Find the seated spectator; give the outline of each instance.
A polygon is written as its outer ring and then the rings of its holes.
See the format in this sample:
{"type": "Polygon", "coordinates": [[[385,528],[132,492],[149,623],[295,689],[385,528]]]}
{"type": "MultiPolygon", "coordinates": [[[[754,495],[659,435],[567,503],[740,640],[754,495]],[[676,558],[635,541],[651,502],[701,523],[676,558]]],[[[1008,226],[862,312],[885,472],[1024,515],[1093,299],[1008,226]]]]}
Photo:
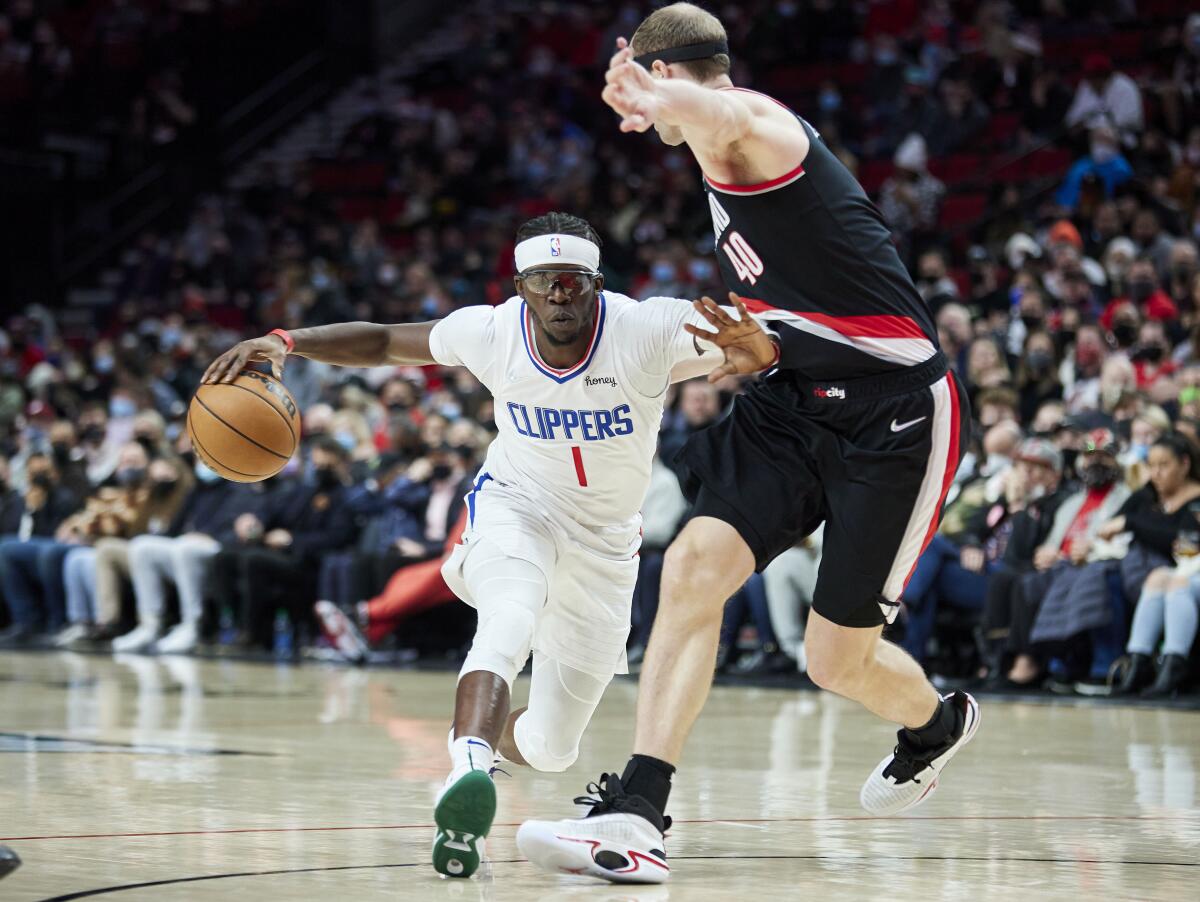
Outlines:
{"type": "Polygon", "coordinates": [[[1049,401],[1062,400],[1063,387],[1058,377],[1057,355],[1053,338],[1047,331],[1033,331],[1026,337],[1016,379],[1016,385],[1020,406],[1020,422],[1032,423],[1038,409],[1049,401]]]}
{"type": "Polygon", "coordinates": [[[243,513],[233,522],[234,540],[219,551],[213,563],[213,588],[215,596],[235,610],[240,629],[234,645],[244,648],[254,647],[271,648],[273,620],[278,609],[288,613],[292,627],[310,625],[312,604],[316,594],[316,580],[321,554],[342,548],[354,538],[353,522],[345,503],[348,487],[349,454],[335,439],[323,435],[311,443],[312,479],[294,479],[276,486],[264,504],[262,514],[243,513]]]}
{"type": "Polygon", "coordinates": [[[0,598],[7,603],[10,626],[0,633],[0,647],[25,644],[34,638],[40,627],[51,634],[62,628],[65,617],[65,591],[62,580],[62,559],[67,549],[55,540],[54,536],[62,522],[78,508],[80,499],[59,482],[59,470],[50,456],[38,453],[27,458],[25,468],[26,486],[15,525],[11,519],[18,509],[7,506],[9,521],[5,526],[13,530],[0,535],[0,598]]]}
{"type": "Polygon", "coordinates": [[[930,151],[936,156],[944,156],[966,150],[986,126],[990,115],[987,107],[976,95],[970,81],[962,73],[946,74],[939,85],[940,104],[924,135],[928,142],[930,151]]]}
{"type": "Polygon", "coordinates": [[[114,652],[139,652],[151,646],[159,653],[186,653],[192,651],[199,640],[204,596],[214,558],[222,546],[234,542],[233,523],[243,513],[257,514],[263,506],[264,492],[261,486],[228,482],[197,459],[194,466],[196,480],[170,525],[162,534],[147,533],[136,536],[128,542],[128,570],[136,599],[137,625],[132,631],[113,639],[114,652]],[[176,627],[160,638],[166,611],[166,592],[171,586],[177,591],[181,619],[176,627]]]}
{"type": "Polygon", "coordinates": [[[1045,648],[1035,648],[1036,644],[1068,639],[1090,626],[1109,622],[1108,584],[1101,567],[1085,572],[1088,561],[1106,559],[1112,552],[1096,543],[1101,526],[1116,516],[1130,495],[1117,460],[1118,445],[1111,431],[1101,429],[1089,434],[1076,464],[1083,487],[1066,498],[1056,510],[1050,530],[1033,556],[1034,572],[1021,577],[1021,608],[1012,612],[1008,645],[1014,656],[1007,680],[1018,685],[1031,685],[1041,678],[1046,662],[1045,648]],[[1040,608],[1053,589],[1056,596],[1052,616],[1042,619],[1040,608]],[[1068,603],[1075,589],[1080,604],[1073,606],[1068,603]]]}
{"type": "Polygon", "coordinates": [[[82,514],[70,519],[62,526],[76,546],[68,551],[63,561],[64,579],[69,626],[55,638],[55,644],[66,647],[79,640],[107,641],[118,633],[122,591],[120,581],[128,575],[127,552],[128,538],[149,531],[156,532],[165,529],[182,503],[191,481],[177,458],[152,460],[143,442],[133,441],[123,448],[110,486],[101,488],[92,498],[82,514]],[[105,575],[103,605],[100,596],[100,562],[103,549],[105,575]]]}
{"type": "Polygon", "coordinates": [[[1008,542],[1014,528],[1015,515],[1057,489],[1062,467],[1061,453],[1044,439],[1027,439],[1017,448],[1013,464],[1003,472],[1001,493],[994,500],[977,508],[961,532],[953,539],[942,533],[936,535],[919,559],[904,593],[904,602],[907,615],[903,646],[917,661],[922,661],[932,634],[937,610],[941,604],[972,613],[982,611],[986,600],[990,574],[1002,567],[1008,542]]]}
{"type": "Polygon", "coordinates": [[[780,651],[792,660],[796,669],[804,673],[806,669],[802,612],[812,604],[821,558],[824,526],[778,556],[762,573],[772,625],[780,651]]]}
{"type": "Polygon", "coordinates": [[[1153,261],[1145,256],[1136,259],[1128,268],[1128,295],[1121,297],[1116,297],[1107,305],[1100,319],[1101,324],[1106,328],[1113,329],[1120,309],[1124,304],[1133,304],[1135,308],[1145,319],[1161,322],[1173,322],[1179,318],[1179,310],[1168,294],[1161,289],[1160,282],[1153,261]]]}
{"type": "Polygon", "coordinates": [[[1084,79],[1080,82],[1071,105],[1066,114],[1065,123],[1069,128],[1094,128],[1099,125],[1108,125],[1114,128],[1126,146],[1135,145],[1144,123],[1142,101],[1139,89],[1133,79],[1123,73],[1114,71],[1111,59],[1101,53],[1093,53],[1084,60],[1084,79]]]}
{"type": "Polygon", "coordinates": [[[1055,197],[1057,204],[1074,212],[1079,204],[1082,187],[1088,179],[1097,179],[1103,190],[1103,196],[1107,199],[1114,197],[1115,189],[1133,177],[1133,167],[1121,153],[1119,140],[1116,131],[1104,124],[1091,129],[1089,155],[1073,163],[1055,197]]]}
{"type": "Polygon", "coordinates": [[[1020,578],[1034,569],[1034,554],[1051,528],[1056,511],[1066,495],[1061,483],[1063,455],[1054,444],[1044,439],[1030,439],[1023,444],[1005,487],[1006,518],[1002,523],[1002,550],[998,560],[994,560],[986,590],[983,613],[978,633],[982,662],[980,674],[992,688],[1008,685],[1009,670],[1021,647],[1012,643],[1013,637],[1028,637],[1029,624],[1022,620],[1031,610],[1021,595],[1020,578]]]}
{"type": "Polygon", "coordinates": [[[1168,562],[1150,571],[1141,589],[1127,646],[1128,660],[1113,694],[1126,695],[1139,692],[1146,697],[1165,697],[1177,692],[1187,674],[1187,657],[1197,634],[1197,595],[1193,588],[1200,552],[1200,452],[1187,437],[1167,434],[1154,443],[1149,454],[1150,484],[1141,491],[1141,503],[1135,509],[1132,497],[1124,515],[1105,525],[1104,532],[1114,535],[1127,529],[1147,544],[1152,543],[1160,558],[1168,562]],[[1161,640],[1163,657],[1155,677],[1153,660],[1161,640]]]}
{"type": "Polygon", "coordinates": [[[796,670],[795,661],[780,651],[773,629],[762,574],[754,572],[747,581],[726,603],[720,631],[714,672],[718,674],[734,671],[741,673],[776,673],[796,670]],[[742,628],[745,623],[753,624],[757,646],[746,655],[742,655],[739,643],[742,628]]]}
{"type": "Polygon", "coordinates": [[[917,261],[916,286],[922,297],[936,314],[945,306],[959,301],[959,290],[957,284],[950,278],[946,253],[937,249],[932,249],[922,252],[917,261]]]}
{"type": "Polygon", "coordinates": [[[650,481],[642,508],[642,543],[639,553],[639,573],[632,606],[632,625],[627,658],[632,667],[642,661],[657,611],[663,562],[665,551],[678,532],[688,507],[676,475],[663,461],[660,453],[652,462],[650,481]]]}

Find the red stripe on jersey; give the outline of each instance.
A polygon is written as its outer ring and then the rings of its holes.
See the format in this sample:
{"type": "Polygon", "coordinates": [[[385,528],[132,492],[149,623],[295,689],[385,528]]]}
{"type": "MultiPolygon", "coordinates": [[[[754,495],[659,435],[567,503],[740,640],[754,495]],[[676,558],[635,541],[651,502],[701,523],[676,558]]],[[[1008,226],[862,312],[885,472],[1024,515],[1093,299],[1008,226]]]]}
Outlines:
{"type": "Polygon", "coordinates": [[[772,306],[760,300],[742,297],[742,300],[751,313],[762,313],[774,311],[789,313],[817,324],[822,325],[850,338],[911,338],[929,341],[930,337],[924,333],[920,326],[909,317],[889,315],[835,317],[819,313],[783,310],[772,306]]]}
{"type": "Polygon", "coordinates": [[[911,578],[921,556],[930,544],[939,524],[943,507],[959,465],[960,424],[961,420],[957,385],[954,377],[951,373],[945,377],[949,390],[951,422],[950,439],[942,487],[938,503],[924,538],[921,550],[905,578],[904,585],[906,587],[911,578]]]}
{"type": "Polygon", "coordinates": [[[802,164],[785,174],[773,179],[756,184],[746,185],[735,185],[718,182],[705,174],[704,178],[708,184],[717,189],[728,193],[740,193],[757,192],[771,189],[799,177],[804,174],[804,169],[802,164]]]}

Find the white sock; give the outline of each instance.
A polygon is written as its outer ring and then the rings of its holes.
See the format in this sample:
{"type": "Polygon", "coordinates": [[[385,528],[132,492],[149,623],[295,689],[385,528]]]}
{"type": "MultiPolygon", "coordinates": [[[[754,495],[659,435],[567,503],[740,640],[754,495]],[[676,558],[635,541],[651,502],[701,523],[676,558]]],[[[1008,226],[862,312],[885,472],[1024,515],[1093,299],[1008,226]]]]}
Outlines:
{"type": "Polygon", "coordinates": [[[490,744],[480,738],[471,736],[456,737],[451,747],[452,770],[455,775],[459,776],[469,770],[480,770],[486,773],[490,770],[494,759],[494,754],[490,744]]]}

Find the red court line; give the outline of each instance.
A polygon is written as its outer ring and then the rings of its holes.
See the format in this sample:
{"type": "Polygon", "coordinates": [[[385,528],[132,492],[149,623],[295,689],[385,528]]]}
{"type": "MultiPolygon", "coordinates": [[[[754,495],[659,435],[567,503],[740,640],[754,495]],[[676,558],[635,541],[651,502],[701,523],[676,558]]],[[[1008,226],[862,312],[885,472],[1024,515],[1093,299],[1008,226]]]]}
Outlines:
{"type": "MultiPolygon", "coordinates": [[[[1153,822],[1194,820],[1195,815],[1175,815],[987,815],[880,817],[868,815],[824,816],[785,818],[717,818],[674,821],[677,824],[768,823],[787,823],[884,821],[921,822],[1001,821],[1144,821],[1153,822]]],[[[0,842],[77,839],[120,838],[275,833],[424,829],[433,829],[435,824],[403,824],[393,825],[318,827],[245,828],[210,830],[19,836],[0,836],[0,842]]],[[[494,827],[519,827],[520,822],[493,824],[494,827]]]]}

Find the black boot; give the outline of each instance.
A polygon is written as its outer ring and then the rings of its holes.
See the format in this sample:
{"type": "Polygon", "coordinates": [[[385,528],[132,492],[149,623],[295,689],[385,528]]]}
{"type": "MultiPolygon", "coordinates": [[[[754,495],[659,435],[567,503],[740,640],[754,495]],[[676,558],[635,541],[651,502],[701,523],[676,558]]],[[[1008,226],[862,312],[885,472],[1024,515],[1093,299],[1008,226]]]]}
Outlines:
{"type": "Polygon", "coordinates": [[[1137,653],[1131,653],[1123,661],[1124,669],[1119,678],[1115,683],[1112,692],[1113,696],[1135,695],[1153,681],[1153,670],[1152,661],[1149,655],[1137,653]]]}
{"type": "Polygon", "coordinates": [[[1153,684],[1141,693],[1142,698],[1162,698],[1174,695],[1182,685],[1187,675],[1187,659],[1183,655],[1168,654],[1163,657],[1157,676],[1153,684]]]}

